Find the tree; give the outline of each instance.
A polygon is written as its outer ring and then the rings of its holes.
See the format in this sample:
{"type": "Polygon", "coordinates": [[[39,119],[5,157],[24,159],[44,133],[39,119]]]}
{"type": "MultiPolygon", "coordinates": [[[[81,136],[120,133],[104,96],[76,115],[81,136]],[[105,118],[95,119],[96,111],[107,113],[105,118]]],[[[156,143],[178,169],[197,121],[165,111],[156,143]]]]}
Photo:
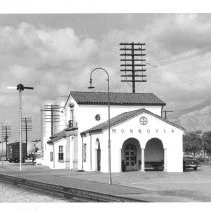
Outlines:
{"type": "Polygon", "coordinates": [[[31,153],[29,155],[30,159],[31,157],[33,162],[38,156],[37,152],[39,151],[39,147],[37,146],[37,142],[40,142],[40,140],[35,140],[34,142],[36,143],[33,143],[33,147],[31,153]]]}
{"type": "Polygon", "coordinates": [[[201,141],[202,132],[200,131],[193,131],[185,133],[183,140],[183,147],[185,152],[190,152],[194,154],[195,157],[195,154],[201,151],[202,147],[202,139],[201,141]]]}
{"type": "Polygon", "coordinates": [[[202,138],[202,145],[204,153],[204,154],[209,153],[210,155],[211,151],[211,131],[207,131],[203,133],[202,138]]]}

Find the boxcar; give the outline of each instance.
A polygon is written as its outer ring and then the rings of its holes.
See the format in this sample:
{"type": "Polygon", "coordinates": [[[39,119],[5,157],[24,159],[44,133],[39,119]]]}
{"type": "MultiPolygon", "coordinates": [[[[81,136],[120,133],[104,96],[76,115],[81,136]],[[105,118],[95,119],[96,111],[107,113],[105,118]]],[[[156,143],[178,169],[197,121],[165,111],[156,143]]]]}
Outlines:
{"type": "MultiPolygon", "coordinates": [[[[7,149],[7,153],[8,161],[10,162],[14,162],[16,163],[20,161],[20,146],[19,142],[14,142],[16,143],[12,143],[8,144],[7,149]]],[[[26,156],[26,143],[22,143],[22,162],[25,162],[26,156]]]]}

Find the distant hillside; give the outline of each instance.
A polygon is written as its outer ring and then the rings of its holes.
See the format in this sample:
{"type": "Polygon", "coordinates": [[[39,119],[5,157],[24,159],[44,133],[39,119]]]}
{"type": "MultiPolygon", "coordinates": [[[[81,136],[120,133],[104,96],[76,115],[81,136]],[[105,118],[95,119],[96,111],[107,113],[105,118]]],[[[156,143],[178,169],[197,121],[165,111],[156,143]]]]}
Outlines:
{"type": "Polygon", "coordinates": [[[187,130],[189,131],[196,130],[203,130],[203,131],[207,130],[211,130],[211,99],[209,99],[195,106],[182,110],[176,111],[168,117],[169,120],[175,122],[183,127],[187,130]]]}

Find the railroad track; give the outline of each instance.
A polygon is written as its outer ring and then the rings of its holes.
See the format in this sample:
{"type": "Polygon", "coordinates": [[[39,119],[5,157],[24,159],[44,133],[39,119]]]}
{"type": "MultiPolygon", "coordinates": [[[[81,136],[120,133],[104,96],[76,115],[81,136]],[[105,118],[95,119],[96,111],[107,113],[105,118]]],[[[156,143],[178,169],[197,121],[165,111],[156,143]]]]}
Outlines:
{"type": "Polygon", "coordinates": [[[5,175],[0,174],[0,181],[3,182],[10,184],[29,190],[35,191],[40,193],[49,195],[63,198],[64,199],[69,200],[73,202],[146,202],[134,199],[117,196],[101,193],[94,192],[90,191],[67,187],[39,182],[31,180],[24,179],[11,176],[5,175]]]}

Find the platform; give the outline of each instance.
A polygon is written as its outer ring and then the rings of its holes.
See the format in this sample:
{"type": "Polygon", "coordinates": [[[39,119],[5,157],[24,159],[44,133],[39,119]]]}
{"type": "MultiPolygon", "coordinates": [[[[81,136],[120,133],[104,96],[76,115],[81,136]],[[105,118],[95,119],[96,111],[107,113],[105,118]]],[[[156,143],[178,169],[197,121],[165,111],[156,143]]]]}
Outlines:
{"type": "Polygon", "coordinates": [[[151,202],[160,202],[191,201],[185,198],[165,195],[164,196],[157,193],[152,189],[146,189],[143,185],[143,188],[137,186],[137,187],[126,186],[127,185],[133,185],[133,179],[137,179],[139,176],[141,180],[144,176],[143,172],[112,173],[113,184],[111,185],[108,184],[108,173],[90,172],[80,172],[61,169],[52,170],[47,167],[31,165],[22,165],[22,171],[19,171],[19,167],[18,164],[12,166],[5,166],[0,168],[0,174],[2,174],[17,177],[24,179],[36,181],[61,186],[83,190],[117,196],[134,199],[138,201],[151,202]],[[119,180],[122,183],[122,180],[125,180],[125,185],[119,184],[119,180]]]}

